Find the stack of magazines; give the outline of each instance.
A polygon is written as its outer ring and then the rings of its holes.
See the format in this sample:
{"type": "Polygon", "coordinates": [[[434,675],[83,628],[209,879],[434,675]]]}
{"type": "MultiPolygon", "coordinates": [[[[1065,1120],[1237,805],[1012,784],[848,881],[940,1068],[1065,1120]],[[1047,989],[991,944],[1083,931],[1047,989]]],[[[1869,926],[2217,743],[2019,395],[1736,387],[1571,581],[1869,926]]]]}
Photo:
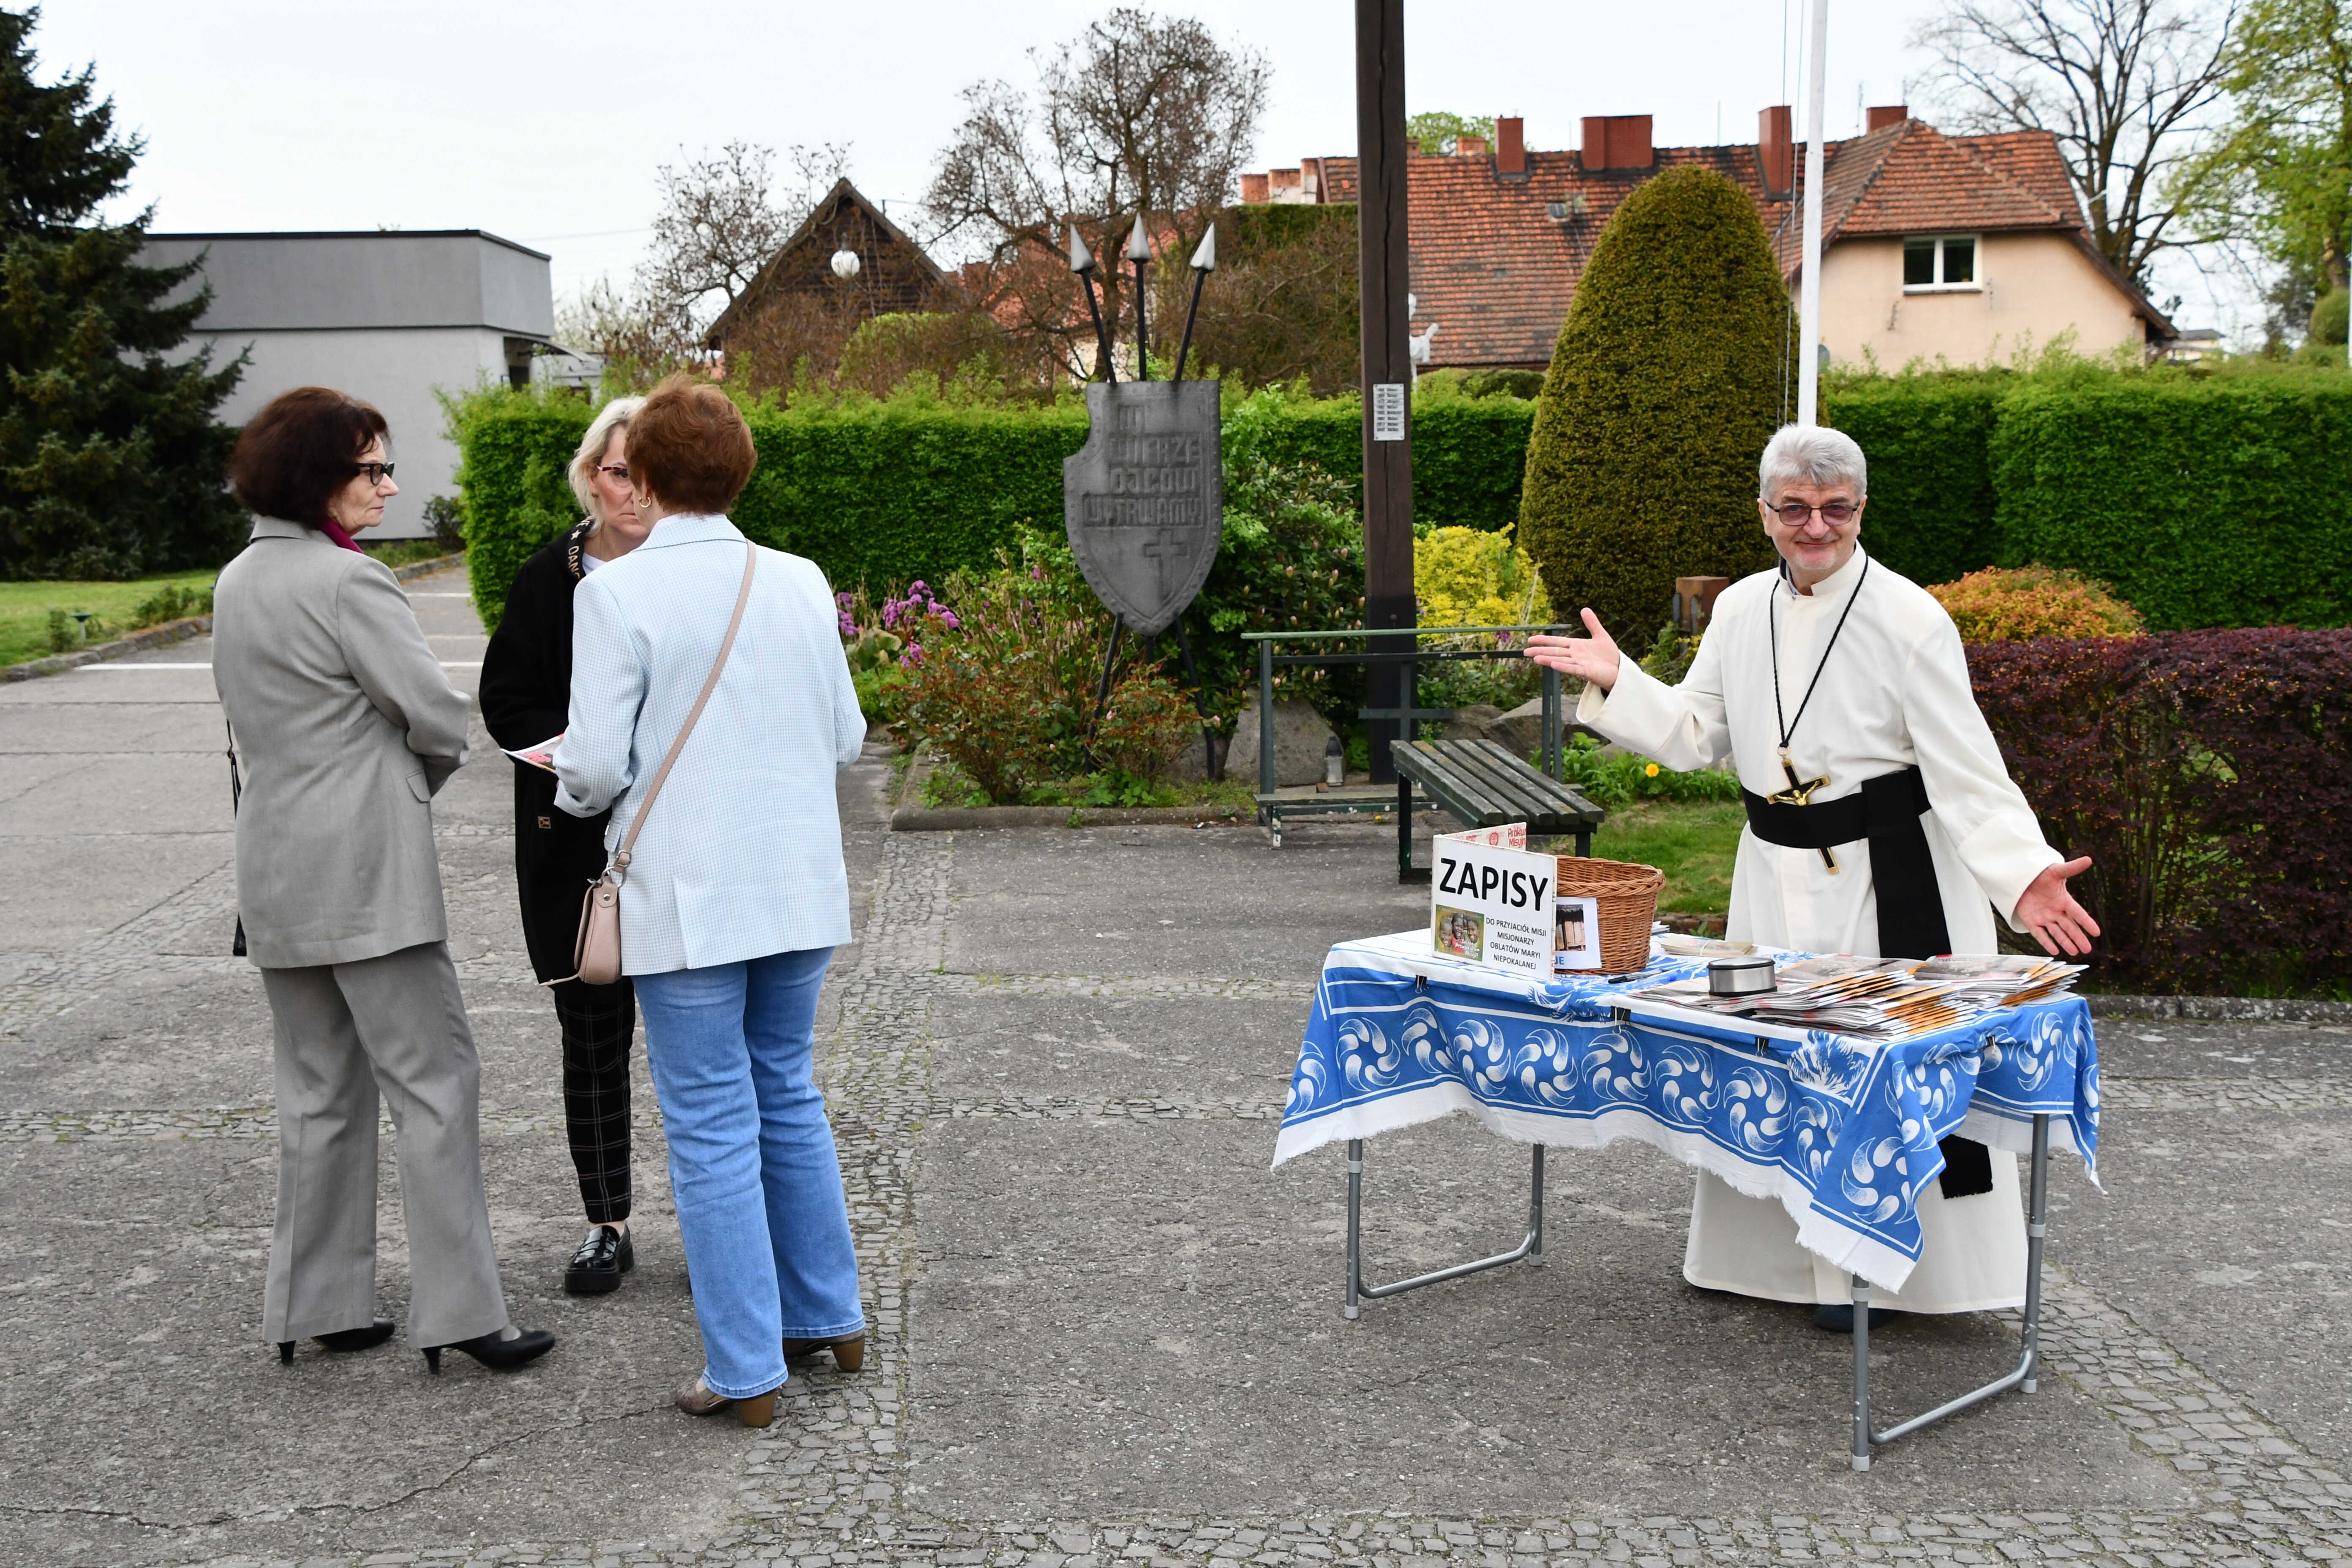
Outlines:
{"type": "Polygon", "coordinates": [[[1833,956],[1802,959],[1777,969],[1774,992],[1741,996],[1712,996],[1705,974],[1633,993],[1639,999],[1724,1014],[1797,1029],[1822,1029],[1889,1041],[1917,1037],[1965,1024],[1977,1016],[2053,995],[2067,988],[2085,966],[2042,957],[2011,955],[1952,955],[1924,961],[1833,956]]]}

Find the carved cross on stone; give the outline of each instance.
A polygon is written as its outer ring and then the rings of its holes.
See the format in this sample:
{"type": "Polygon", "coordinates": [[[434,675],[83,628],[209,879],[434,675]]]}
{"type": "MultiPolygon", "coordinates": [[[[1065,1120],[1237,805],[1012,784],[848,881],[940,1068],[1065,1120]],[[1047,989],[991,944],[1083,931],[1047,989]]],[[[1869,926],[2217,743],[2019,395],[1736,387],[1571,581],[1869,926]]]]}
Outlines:
{"type": "Polygon", "coordinates": [[[1141,552],[1155,563],[1160,579],[1164,584],[1172,565],[1181,567],[1181,559],[1192,554],[1191,547],[1174,530],[1163,528],[1156,531],[1151,541],[1141,547],[1141,552]]]}

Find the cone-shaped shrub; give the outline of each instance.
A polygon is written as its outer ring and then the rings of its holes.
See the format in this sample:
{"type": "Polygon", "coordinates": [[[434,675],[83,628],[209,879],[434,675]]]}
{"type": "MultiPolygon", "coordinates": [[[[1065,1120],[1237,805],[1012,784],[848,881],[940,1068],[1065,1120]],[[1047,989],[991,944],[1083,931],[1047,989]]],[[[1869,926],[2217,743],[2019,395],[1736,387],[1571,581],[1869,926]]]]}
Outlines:
{"type": "Polygon", "coordinates": [[[1669,616],[1673,578],[1689,574],[1741,576],[1769,566],[1773,557],[1755,509],[1756,464],[1794,390],[1788,298],[1753,202],[1724,175],[1684,165],[1648,181],[1623,202],[1593,247],[1546,379],[1528,453],[1518,539],[1536,560],[1562,616],[1589,605],[1621,643],[1640,648],[1669,616]]]}

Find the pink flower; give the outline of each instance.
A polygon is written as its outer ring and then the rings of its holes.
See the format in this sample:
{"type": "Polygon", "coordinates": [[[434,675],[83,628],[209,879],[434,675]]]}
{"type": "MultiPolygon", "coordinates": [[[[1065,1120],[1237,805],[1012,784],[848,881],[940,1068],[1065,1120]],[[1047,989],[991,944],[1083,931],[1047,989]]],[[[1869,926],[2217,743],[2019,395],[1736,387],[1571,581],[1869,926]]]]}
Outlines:
{"type": "Polygon", "coordinates": [[[951,610],[940,606],[937,612],[946,627],[952,630],[961,630],[962,624],[951,610]]]}

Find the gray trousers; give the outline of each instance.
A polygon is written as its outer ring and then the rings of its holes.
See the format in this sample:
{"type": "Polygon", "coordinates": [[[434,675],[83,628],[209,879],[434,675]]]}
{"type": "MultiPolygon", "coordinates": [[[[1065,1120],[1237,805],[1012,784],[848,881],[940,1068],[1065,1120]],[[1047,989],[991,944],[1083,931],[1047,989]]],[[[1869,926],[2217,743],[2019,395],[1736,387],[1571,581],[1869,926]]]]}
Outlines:
{"type": "Polygon", "coordinates": [[[444,1344],[499,1331],[508,1324],[479,1166],[478,1059],[446,942],[435,942],[367,960],[329,965],[261,970],[273,1015],[279,1151],[276,1219],[265,1293],[265,1339],[284,1342],[367,1325],[374,1316],[379,1090],[393,1121],[410,1258],[409,1341],[421,1346],[444,1344]]]}

